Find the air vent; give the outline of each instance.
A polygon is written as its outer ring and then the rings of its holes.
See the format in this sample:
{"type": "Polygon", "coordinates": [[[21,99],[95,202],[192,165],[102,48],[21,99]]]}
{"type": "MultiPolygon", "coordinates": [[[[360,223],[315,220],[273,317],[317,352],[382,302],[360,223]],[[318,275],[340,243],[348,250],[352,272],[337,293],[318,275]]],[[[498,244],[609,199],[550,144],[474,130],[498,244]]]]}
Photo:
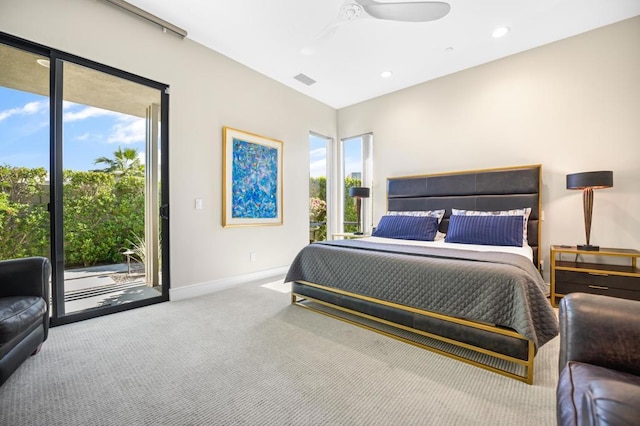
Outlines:
{"type": "Polygon", "coordinates": [[[312,85],[316,83],[316,81],[308,76],[302,73],[301,73],[297,75],[293,78],[304,84],[308,86],[312,85]]]}

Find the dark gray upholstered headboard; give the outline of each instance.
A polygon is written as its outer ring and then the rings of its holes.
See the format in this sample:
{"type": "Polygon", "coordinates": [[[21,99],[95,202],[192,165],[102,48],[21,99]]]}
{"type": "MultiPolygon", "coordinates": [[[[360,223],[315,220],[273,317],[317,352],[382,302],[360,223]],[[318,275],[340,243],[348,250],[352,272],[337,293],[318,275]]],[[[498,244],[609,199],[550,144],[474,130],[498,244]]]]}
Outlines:
{"type": "Polygon", "coordinates": [[[539,268],[538,246],[540,239],[541,226],[539,222],[541,205],[541,165],[524,166],[448,173],[404,177],[388,178],[387,183],[388,210],[395,211],[429,210],[446,209],[445,215],[440,225],[440,231],[446,233],[452,208],[471,210],[504,210],[531,207],[531,212],[528,223],[528,243],[533,248],[534,264],[539,268]]]}

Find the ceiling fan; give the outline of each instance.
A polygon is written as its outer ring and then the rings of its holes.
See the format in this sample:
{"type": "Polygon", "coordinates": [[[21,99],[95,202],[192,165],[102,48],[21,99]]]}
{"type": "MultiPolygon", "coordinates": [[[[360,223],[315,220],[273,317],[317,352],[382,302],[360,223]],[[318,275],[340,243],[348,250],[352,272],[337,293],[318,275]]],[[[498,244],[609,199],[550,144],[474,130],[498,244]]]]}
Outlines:
{"type": "Polygon", "coordinates": [[[386,20],[406,22],[425,22],[437,20],[442,18],[448,14],[451,8],[449,4],[445,2],[431,1],[412,1],[382,2],[374,0],[345,0],[340,9],[337,16],[315,37],[310,44],[304,47],[301,51],[302,54],[313,54],[321,42],[325,41],[334,35],[338,27],[348,22],[366,18],[372,18],[386,20]]]}

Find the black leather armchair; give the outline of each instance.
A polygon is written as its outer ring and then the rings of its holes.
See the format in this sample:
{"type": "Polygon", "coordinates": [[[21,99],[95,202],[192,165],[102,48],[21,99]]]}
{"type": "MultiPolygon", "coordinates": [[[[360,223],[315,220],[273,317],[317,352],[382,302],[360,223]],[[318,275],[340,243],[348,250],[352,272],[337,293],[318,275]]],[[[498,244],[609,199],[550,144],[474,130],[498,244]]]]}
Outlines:
{"type": "Polygon", "coordinates": [[[557,389],[557,419],[559,425],[638,425],[640,421],[640,302],[610,297],[580,293],[571,293],[561,300],[559,309],[560,329],[560,349],[559,364],[560,376],[557,389]]]}
{"type": "Polygon", "coordinates": [[[49,324],[49,286],[50,264],[47,258],[41,257],[28,258],[0,261],[0,386],[4,383],[15,370],[30,356],[38,352],[42,344],[47,339],[49,324]]]}

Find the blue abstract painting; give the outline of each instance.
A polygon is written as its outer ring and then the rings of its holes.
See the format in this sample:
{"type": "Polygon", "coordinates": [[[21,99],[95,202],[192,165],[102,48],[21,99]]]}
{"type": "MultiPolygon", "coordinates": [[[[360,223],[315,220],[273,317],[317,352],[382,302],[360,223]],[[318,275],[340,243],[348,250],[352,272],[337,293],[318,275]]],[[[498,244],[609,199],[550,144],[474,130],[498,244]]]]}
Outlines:
{"type": "Polygon", "coordinates": [[[232,190],[231,203],[231,218],[273,219],[278,217],[278,176],[279,166],[278,149],[260,144],[253,143],[233,137],[232,142],[232,167],[231,186],[232,190]]]}

